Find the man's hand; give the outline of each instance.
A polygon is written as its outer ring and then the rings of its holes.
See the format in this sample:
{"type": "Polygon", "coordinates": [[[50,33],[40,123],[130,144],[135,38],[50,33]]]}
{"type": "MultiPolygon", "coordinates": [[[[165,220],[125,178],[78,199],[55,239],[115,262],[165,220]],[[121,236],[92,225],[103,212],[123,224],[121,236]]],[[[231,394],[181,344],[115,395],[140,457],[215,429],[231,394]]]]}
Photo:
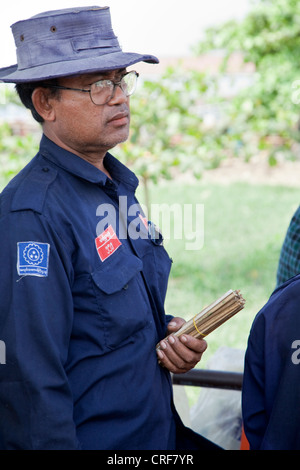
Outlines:
{"type": "Polygon", "coordinates": [[[180,329],[185,322],[185,320],[181,318],[174,318],[168,325],[167,334],[172,336],[169,336],[168,341],[163,340],[159,343],[161,348],[157,352],[158,358],[161,365],[173,373],[184,373],[194,368],[201,359],[202,355],[207,348],[207,344],[205,340],[195,338],[189,335],[184,334],[179,337],[177,337],[171,334],[180,329]]]}

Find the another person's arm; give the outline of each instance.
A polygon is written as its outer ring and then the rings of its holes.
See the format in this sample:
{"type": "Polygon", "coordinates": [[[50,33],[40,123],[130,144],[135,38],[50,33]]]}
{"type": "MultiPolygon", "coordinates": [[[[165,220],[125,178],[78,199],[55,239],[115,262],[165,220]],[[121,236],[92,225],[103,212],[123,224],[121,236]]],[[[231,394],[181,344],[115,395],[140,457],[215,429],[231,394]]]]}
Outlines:
{"type": "Polygon", "coordinates": [[[300,207],[298,207],[291,220],[281,249],[277,271],[277,286],[279,286],[285,282],[292,277],[296,275],[300,272],[300,207]]]}

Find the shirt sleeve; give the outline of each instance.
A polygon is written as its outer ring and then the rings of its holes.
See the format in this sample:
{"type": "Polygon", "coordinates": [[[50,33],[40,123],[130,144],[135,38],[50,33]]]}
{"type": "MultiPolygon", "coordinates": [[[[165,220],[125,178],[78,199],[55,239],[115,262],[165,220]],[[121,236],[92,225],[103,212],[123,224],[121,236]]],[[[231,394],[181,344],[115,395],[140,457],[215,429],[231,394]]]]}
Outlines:
{"type": "Polygon", "coordinates": [[[65,244],[42,215],[28,210],[12,212],[0,219],[0,237],[1,241],[0,256],[0,339],[5,346],[5,363],[0,363],[0,449],[79,449],[73,417],[73,401],[65,369],[72,326],[73,310],[71,290],[72,268],[65,244]]]}
{"type": "Polygon", "coordinates": [[[300,299],[300,276],[297,276],[276,290],[254,320],[249,337],[245,360],[242,400],[244,427],[251,449],[256,450],[293,450],[300,449],[300,423],[299,400],[300,391],[299,370],[299,346],[298,333],[300,329],[299,305],[300,299]]]}
{"type": "Polygon", "coordinates": [[[264,436],[267,423],[267,418],[265,406],[265,384],[264,361],[264,319],[261,315],[254,322],[249,336],[247,350],[246,349],[243,383],[242,401],[243,423],[246,435],[251,449],[254,450],[259,449],[264,436]]]}

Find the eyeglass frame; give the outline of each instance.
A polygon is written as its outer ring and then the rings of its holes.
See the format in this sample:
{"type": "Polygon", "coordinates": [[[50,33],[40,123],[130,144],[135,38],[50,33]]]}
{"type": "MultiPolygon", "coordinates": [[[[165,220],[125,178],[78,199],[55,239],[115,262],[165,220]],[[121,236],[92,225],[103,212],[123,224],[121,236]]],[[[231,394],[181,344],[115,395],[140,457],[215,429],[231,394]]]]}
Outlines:
{"type": "Polygon", "coordinates": [[[123,89],[121,84],[124,77],[129,74],[134,74],[137,80],[139,76],[139,73],[135,71],[128,71],[130,72],[126,72],[118,82],[115,81],[110,79],[104,79],[98,80],[91,85],[91,86],[102,81],[106,81],[112,83],[114,87],[111,96],[104,103],[98,104],[95,103],[92,98],[92,94],[91,93],[92,89],[87,89],[68,87],[59,85],[49,84],[43,84],[42,87],[48,88],[52,88],[64,90],[69,90],[85,92],[90,94],[90,98],[93,104],[97,106],[102,106],[106,104],[114,97],[115,93],[116,87],[119,86],[123,92],[126,96],[126,97],[130,96],[134,93],[135,89],[131,94],[126,94],[126,93],[123,89]]]}

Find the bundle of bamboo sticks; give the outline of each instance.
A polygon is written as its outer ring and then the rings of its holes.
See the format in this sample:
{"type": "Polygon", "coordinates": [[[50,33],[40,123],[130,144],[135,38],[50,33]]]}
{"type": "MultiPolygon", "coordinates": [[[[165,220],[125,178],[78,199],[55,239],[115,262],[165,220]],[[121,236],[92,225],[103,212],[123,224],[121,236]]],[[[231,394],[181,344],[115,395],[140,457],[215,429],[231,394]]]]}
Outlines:
{"type": "MultiPolygon", "coordinates": [[[[187,334],[197,338],[202,338],[206,336],[234,315],[244,308],[245,300],[241,295],[239,290],[230,290],[212,304],[211,304],[203,309],[203,310],[188,321],[176,332],[171,334],[178,337],[183,334],[187,334]]],[[[156,348],[157,349],[161,348],[158,344],[156,348]]],[[[166,340],[168,340],[167,336],[166,340]]]]}

